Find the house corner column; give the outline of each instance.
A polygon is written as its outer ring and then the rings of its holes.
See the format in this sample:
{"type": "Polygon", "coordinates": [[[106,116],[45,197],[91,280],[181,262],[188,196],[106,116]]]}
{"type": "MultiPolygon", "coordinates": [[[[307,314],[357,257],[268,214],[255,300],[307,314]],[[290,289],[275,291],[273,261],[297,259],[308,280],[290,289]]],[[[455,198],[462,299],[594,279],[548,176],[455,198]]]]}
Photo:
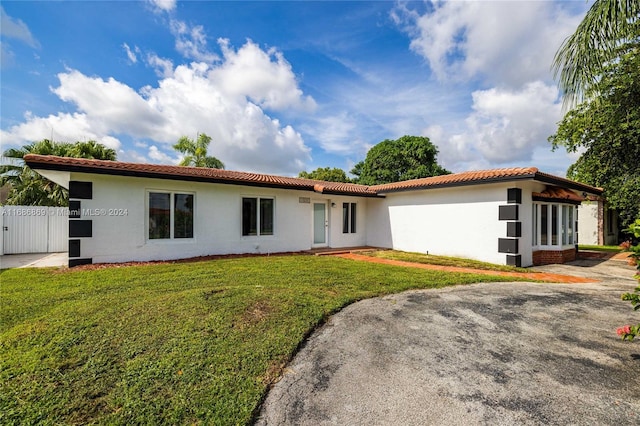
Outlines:
{"type": "Polygon", "coordinates": [[[91,219],[82,219],[82,200],[91,200],[93,197],[93,191],[92,182],[76,181],[69,181],[69,234],[68,257],[69,257],[68,266],[71,267],[92,263],[92,258],[87,257],[83,257],[82,241],[92,238],[92,234],[93,224],[91,219]]]}
{"type": "Polygon", "coordinates": [[[507,205],[499,205],[499,211],[498,220],[502,221],[506,221],[506,234],[507,238],[498,238],[498,253],[506,253],[506,264],[512,266],[521,267],[522,263],[522,256],[519,249],[519,240],[522,235],[522,225],[519,219],[519,208],[522,202],[522,190],[519,188],[507,188],[507,205]]]}

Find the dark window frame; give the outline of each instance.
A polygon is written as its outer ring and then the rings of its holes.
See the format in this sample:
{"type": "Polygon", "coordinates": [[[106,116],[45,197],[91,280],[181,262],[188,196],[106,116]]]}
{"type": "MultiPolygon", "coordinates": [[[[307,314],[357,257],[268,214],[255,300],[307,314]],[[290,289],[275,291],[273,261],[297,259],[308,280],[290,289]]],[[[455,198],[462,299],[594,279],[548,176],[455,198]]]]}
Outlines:
{"type": "Polygon", "coordinates": [[[352,234],[357,233],[357,203],[343,202],[343,234],[353,233],[352,234]]]}
{"type": "Polygon", "coordinates": [[[241,200],[241,233],[242,237],[256,237],[271,236],[275,235],[275,197],[271,196],[243,196],[241,200]]]}
{"type": "Polygon", "coordinates": [[[195,235],[195,193],[191,192],[155,190],[147,190],[146,218],[147,220],[146,239],[149,241],[177,241],[194,239],[195,235]],[[153,209],[161,209],[167,212],[161,214],[158,212],[152,216],[153,209]],[[158,230],[153,230],[152,226],[165,228],[158,230]],[[153,198],[158,199],[155,201],[164,201],[164,203],[154,203],[153,198]],[[184,206],[176,206],[180,203],[184,203],[184,206]]]}

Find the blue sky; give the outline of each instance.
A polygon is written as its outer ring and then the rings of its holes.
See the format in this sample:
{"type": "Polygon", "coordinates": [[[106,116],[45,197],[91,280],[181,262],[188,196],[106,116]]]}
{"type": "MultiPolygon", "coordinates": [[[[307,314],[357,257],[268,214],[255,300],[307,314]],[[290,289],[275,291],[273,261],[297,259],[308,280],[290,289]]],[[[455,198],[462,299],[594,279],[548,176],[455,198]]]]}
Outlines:
{"type": "Polygon", "coordinates": [[[327,166],[349,170],[378,142],[407,135],[427,136],[439,147],[439,162],[452,171],[534,165],[545,171],[562,175],[576,157],[559,150],[553,153],[547,140],[562,117],[561,98],[549,68],[554,54],[563,39],[572,33],[590,5],[591,1],[403,2],[379,1],[334,2],[235,1],[221,2],[156,0],[152,1],[1,2],[1,150],[49,137],[58,141],[97,140],[117,150],[119,161],[178,163],[179,155],[170,147],[182,135],[193,137],[203,132],[214,138],[209,152],[225,162],[227,169],[291,175],[327,166]]]}

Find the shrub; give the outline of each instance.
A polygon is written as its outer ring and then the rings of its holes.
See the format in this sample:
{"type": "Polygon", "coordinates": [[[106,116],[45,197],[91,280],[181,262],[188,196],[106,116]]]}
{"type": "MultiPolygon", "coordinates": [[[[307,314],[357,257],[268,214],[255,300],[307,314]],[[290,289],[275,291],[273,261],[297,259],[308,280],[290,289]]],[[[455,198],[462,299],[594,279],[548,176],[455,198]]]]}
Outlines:
{"type": "MultiPolygon", "coordinates": [[[[640,324],[634,325],[636,326],[627,325],[617,328],[617,334],[624,340],[633,341],[634,338],[640,336],[640,324]]],[[[633,245],[629,244],[627,251],[631,252],[629,257],[636,266],[636,268],[639,272],[633,277],[639,281],[640,281],[640,244],[633,245]]],[[[622,300],[630,301],[635,311],[640,310],[640,284],[632,293],[625,293],[621,296],[622,300]]],[[[640,237],[640,217],[632,223],[626,231],[632,234],[636,239],[640,237]]]]}

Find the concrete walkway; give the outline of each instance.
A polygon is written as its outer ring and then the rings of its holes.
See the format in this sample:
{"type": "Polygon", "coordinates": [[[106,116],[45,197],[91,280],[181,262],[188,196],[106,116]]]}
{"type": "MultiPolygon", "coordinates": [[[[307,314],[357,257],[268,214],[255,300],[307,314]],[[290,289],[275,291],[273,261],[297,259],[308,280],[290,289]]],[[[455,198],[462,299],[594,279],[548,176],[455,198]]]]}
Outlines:
{"type": "Polygon", "coordinates": [[[35,267],[63,267],[68,265],[68,256],[67,252],[61,252],[59,253],[41,253],[19,254],[4,255],[0,256],[0,269],[35,267]]]}
{"type": "Polygon", "coordinates": [[[620,293],[631,291],[638,283],[632,279],[634,268],[619,261],[591,261],[562,266],[562,272],[600,279],[598,283],[572,284],[551,284],[518,282],[477,284],[401,293],[354,303],[333,316],[308,339],[268,395],[257,420],[257,425],[490,425],[567,425],[640,425],[640,350],[637,343],[622,342],[615,332],[616,327],[639,320],[630,304],[620,300],[620,293]]]}

